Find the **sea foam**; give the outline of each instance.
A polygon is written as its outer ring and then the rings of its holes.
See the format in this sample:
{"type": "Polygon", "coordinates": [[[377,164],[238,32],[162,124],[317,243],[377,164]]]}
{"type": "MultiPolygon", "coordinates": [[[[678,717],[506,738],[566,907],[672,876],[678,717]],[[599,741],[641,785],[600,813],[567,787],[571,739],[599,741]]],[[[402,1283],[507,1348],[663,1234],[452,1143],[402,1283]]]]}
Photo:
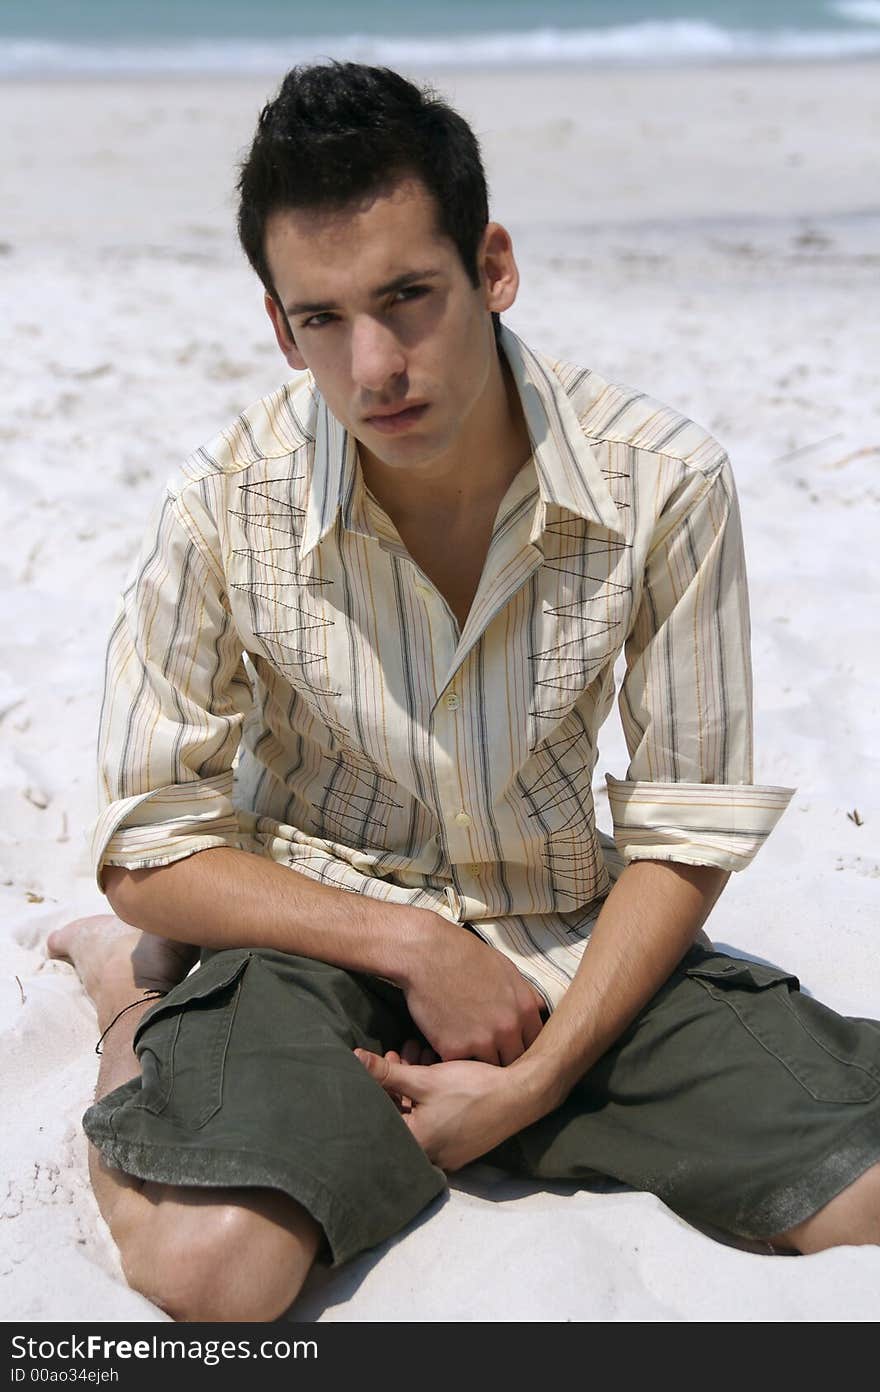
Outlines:
{"type": "Polygon", "coordinates": [[[0,75],[9,77],[82,75],[115,76],[162,74],[273,74],[297,63],[332,57],[406,68],[550,66],[560,64],[619,66],[738,61],[794,61],[870,57],[880,54],[880,0],[853,0],[836,8],[879,27],[826,30],[737,30],[698,20],[651,21],[605,28],[538,28],[530,30],[424,36],[331,35],[284,40],[222,39],[183,40],[175,43],[86,43],[0,38],[0,75]]]}

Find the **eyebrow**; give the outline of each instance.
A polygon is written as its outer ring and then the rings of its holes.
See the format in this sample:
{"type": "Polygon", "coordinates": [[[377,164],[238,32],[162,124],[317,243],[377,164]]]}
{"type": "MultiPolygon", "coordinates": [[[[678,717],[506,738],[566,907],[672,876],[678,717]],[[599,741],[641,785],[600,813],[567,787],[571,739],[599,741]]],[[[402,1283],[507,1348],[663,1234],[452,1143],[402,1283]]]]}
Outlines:
{"type": "MultiPolygon", "coordinates": [[[[426,269],[402,273],[390,281],[374,289],[371,293],[371,298],[378,299],[420,281],[438,278],[441,274],[439,270],[426,269]]],[[[301,302],[291,303],[285,306],[285,311],[288,316],[294,317],[303,314],[312,314],[336,310],[340,308],[336,303],[326,302],[301,302]]]]}

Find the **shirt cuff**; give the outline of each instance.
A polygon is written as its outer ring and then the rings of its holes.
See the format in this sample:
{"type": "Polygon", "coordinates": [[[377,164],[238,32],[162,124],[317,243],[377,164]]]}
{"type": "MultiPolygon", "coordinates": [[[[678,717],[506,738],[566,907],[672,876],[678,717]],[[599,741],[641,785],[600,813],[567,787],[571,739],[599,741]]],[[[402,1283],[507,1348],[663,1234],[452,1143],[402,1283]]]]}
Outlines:
{"type": "Polygon", "coordinates": [[[740,871],[751,862],[785,810],[796,789],[750,784],[714,784],[618,780],[605,774],[616,845],[626,863],[640,858],[713,866],[729,871],[740,871]]]}
{"type": "Polygon", "coordinates": [[[230,796],[231,780],[228,773],[189,784],[172,785],[110,803],[94,824],[90,840],[91,859],[99,890],[104,893],[103,870],[108,864],[137,869],[161,866],[214,846],[241,847],[246,840],[230,796]]]}

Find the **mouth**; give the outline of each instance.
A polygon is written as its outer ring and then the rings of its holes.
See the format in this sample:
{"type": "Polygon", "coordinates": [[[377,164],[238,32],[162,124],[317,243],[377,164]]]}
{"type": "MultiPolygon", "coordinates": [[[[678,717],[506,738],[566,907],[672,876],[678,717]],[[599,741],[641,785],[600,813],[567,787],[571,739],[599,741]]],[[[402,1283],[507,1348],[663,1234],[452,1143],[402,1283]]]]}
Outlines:
{"type": "Polygon", "coordinates": [[[368,415],[364,418],[367,424],[380,432],[389,434],[404,431],[409,428],[420,420],[429,407],[429,403],[421,403],[374,414],[368,415]]]}

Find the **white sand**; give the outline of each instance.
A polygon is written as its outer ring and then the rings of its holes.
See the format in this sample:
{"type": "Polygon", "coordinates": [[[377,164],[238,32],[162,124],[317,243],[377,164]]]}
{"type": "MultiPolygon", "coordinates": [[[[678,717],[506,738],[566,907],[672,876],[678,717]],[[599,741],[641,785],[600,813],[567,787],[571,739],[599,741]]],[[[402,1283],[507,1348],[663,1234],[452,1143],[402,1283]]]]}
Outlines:
{"type": "MultiPolygon", "coordinates": [[[[799,787],[791,808],[754,866],[729,886],[710,923],[716,941],[796,969],[806,987],[845,1014],[880,1015],[877,594],[880,442],[880,204],[876,152],[880,97],[876,66],[839,66],[439,78],[482,135],[497,217],[512,227],[526,284],[509,323],[536,346],[640,387],[696,417],[729,446],[739,482],[750,563],[758,716],[757,779],[799,787]]],[[[269,82],[8,84],[0,94],[3,414],[0,712],[0,902],[3,908],[0,1028],[3,1152],[0,1174],[0,1309],[7,1320],[164,1319],[127,1286],[89,1190],[80,1121],[95,1079],[95,1017],[69,965],[44,961],[45,934],[76,912],[102,908],[84,857],[84,832],[94,813],[93,746],[106,638],[118,590],[159,484],[183,456],[284,376],[255,282],[233,242],[233,169],[269,82]]],[[[797,1261],[764,1257],[725,1245],[683,1223],[649,1195],[519,1185],[478,1164],[454,1178],[451,1195],[395,1242],[332,1277],[316,1270],[296,1311],[300,1318],[331,1320],[866,1320],[880,1316],[880,1250],[848,1248],[797,1261]]],[[[612,716],[598,767],[622,774],[625,759],[612,716]]]]}

